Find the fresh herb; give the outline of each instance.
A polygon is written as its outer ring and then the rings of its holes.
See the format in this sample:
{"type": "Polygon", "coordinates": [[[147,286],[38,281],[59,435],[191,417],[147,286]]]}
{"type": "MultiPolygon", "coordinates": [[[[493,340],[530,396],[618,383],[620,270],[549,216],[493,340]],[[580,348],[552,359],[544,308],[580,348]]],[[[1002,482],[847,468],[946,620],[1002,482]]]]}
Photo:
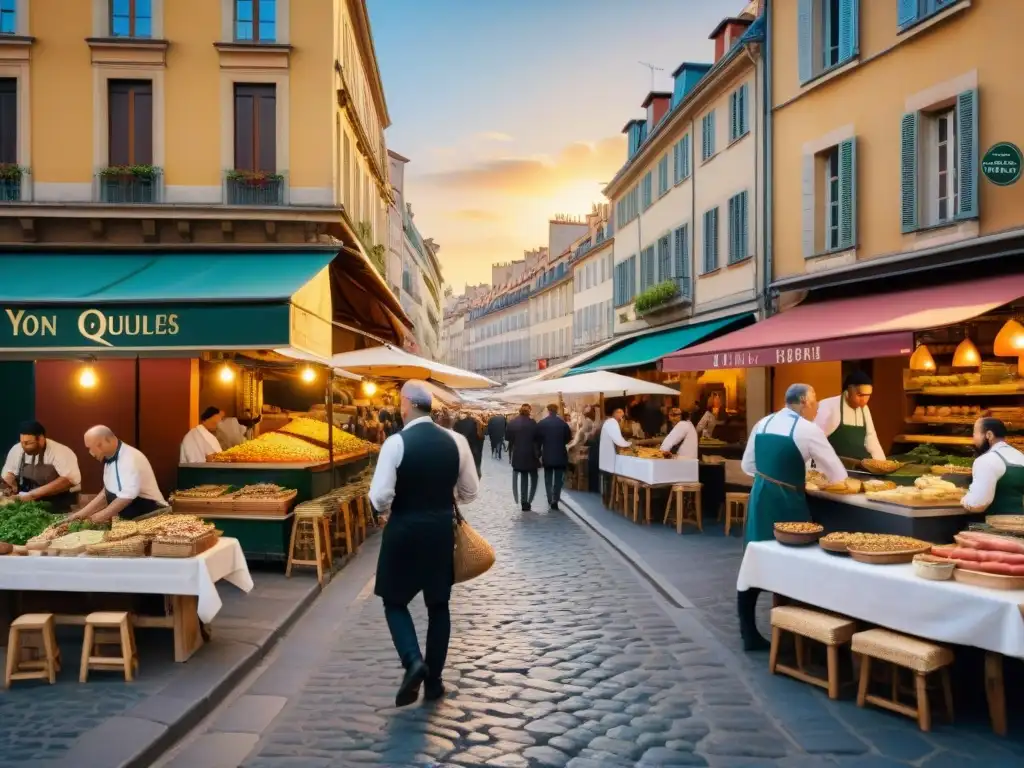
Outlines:
{"type": "Polygon", "coordinates": [[[76,533],[81,531],[94,530],[105,530],[106,526],[102,524],[98,524],[88,520],[73,520],[67,526],[67,533],[76,533]]]}
{"type": "Polygon", "coordinates": [[[40,534],[49,527],[60,520],[59,516],[51,514],[49,504],[43,502],[27,501],[17,501],[0,508],[0,540],[15,545],[25,545],[28,540],[40,534]]]}

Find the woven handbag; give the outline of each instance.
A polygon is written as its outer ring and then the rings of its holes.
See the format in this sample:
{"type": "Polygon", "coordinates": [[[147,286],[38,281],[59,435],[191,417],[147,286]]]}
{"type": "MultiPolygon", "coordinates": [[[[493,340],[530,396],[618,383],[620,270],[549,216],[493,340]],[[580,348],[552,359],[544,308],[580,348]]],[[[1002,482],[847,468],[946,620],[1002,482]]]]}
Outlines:
{"type": "Polygon", "coordinates": [[[495,562],[495,552],[493,548],[464,518],[456,505],[454,509],[454,529],[455,537],[454,560],[454,583],[461,583],[477,577],[488,571],[495,562]]]}

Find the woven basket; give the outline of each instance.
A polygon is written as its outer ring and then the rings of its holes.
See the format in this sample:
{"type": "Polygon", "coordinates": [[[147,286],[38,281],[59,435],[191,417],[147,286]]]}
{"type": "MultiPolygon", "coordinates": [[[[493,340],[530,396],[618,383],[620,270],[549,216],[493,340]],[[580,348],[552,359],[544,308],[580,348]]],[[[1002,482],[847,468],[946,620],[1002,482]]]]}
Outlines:
{"type": "Polygon", "coordinates": [[[188,543],[180,540],[164,539],[157,538],[153,541],[151,551],[152,557],[179,558],[187,558],[196,556],[214,547],[219,539],[219,532],[214,531],[188,543]]]}
{"type": "Polygon", "coordinates": [[[88,546],[86,551],[89,556],[102,557],[135,558],[146,557],[147,540],[142,536],[135,537],[111,542],[103,542],[88,546]]]}
{"type": "Polygon", "coordinates": [[[454,583],[461,583],[480,576],[491,568],[495,561],[495,552],[493,548],[484,538],[464,520],[460,520],[455,527],[454,572],[454,583]]]}

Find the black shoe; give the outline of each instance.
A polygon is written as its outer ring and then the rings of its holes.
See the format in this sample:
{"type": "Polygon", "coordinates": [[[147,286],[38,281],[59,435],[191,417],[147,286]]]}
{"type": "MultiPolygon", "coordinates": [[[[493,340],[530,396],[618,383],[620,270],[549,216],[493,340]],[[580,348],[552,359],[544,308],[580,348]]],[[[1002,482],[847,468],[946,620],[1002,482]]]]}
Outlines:
{"type": "Polygon", "coordinates": [[[441,680],[426,680],[424,687],[424,700],[429,702],[438,700],[444,697],[446,692],[445,686],[441,680]]]}
{"type": "Polygon", "coordinates": [[[531,511],[532,511],[531,505],[529,504],[523,504],[522,507],[522,511],[526,512],[531,511]]]}
{"type": "Polygon", "coordinates": [[[396,707],[402,707],[416,702],[419,697],[420,687],[429,674],[427,668],[423,660],[416,660],[406,671],[402,682],[396,695],[395,702],[396,707]]]}
{"type": "Polygon", "coordinates": [[[743,648],[745,652],[762,652],[770,650],[770,642],[763,637],[759,632],[754,632],[754,635],[744,634],[742,639],[743,643],[743,648]]]}

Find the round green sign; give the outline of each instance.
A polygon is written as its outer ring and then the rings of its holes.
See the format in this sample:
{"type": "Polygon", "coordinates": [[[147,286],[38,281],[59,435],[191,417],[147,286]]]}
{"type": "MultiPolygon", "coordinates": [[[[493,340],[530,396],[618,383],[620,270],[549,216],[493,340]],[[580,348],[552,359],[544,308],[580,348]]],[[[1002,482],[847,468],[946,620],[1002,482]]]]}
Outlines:
{"type": "Polygon", "coordinates": [[[984,155],[981,162],[981,170],[985,177],[994,184],[1000,186],[1008,186],[1016,183],[1021,176],[1024,159],[1021,151],[1015,144],[1008,142],[1001,142],[992,146],[984,155]]]}

